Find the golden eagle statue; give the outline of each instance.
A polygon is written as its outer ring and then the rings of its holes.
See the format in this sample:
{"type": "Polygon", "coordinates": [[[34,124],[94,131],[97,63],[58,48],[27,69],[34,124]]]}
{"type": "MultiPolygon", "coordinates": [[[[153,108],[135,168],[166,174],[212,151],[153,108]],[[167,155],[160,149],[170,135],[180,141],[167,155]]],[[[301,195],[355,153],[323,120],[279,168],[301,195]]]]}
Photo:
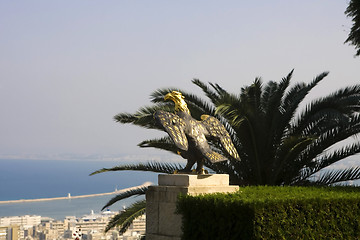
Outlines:
{"type": "Polygon", "coordinates": [[[239,156],[234,146],[228,133],[223,125],[214,117],[207,115],[201,115],[201,121],[195,120],[191,115],[183,96],[180,92],[172,91],[165,96],[163,100],[172,100],[175,104],[175,114],[168,112],[159,110],[154,113],[154,117],[156,121],[169,135],[179,150],[178,152],[183,158],[187,159],[187,166],[178,172],[190,174],[192,166],[197,163],[196,173],[203,174],[204,172],[203,166],[206,159],[213,163],[229,160],[225,156],[213,151],[208,144],[207,138],[213,138],[218,139],[229,155],[238,160],[240,160],[239,156]]]}

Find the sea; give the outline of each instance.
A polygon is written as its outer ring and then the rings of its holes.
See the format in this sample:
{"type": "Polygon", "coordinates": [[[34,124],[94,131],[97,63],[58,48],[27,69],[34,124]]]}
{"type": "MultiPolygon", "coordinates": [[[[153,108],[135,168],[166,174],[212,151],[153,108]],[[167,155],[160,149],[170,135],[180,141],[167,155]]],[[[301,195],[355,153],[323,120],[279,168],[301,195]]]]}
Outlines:
{"type": "MultiPolygon", "coordinates": [[[[146,182],[150,182],[157,184],[158,173],[135,171],[126,171],[106,172],[90,176],[89,174],[101,168],[109,168],[120,165],[120,161],[53,160],[5,159],[0,159],[0,201],[10,200],[31,199],[62,197],[67,197],[69,193],[73,196],[111,192],[122,189],[141,185],[146,182]]],[[[72,216],[81,217],[93,211],[99,214],[103,206],[112,198],[117,194],[109,195],[85,198],[57,200],[50,201],[13,203],[0,204],[0,217],[9,216],[38,215],[45,217],[49,217],[58,220],[62,220],[67,216],[72,216]]],[[[144,199],[143,195],[122,200],[109,207],[109,210],[115,212],[128,207],[135,202],[144,199]]]]}

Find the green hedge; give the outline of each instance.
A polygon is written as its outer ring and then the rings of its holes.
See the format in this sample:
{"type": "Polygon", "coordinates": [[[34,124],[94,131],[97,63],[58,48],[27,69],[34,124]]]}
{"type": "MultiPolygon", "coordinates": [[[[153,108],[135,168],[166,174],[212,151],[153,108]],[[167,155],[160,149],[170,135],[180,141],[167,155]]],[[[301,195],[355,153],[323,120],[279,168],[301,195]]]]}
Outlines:
{"type": "Polygon", "coordinates": [[[180,195],[178,201],[177,210],[183,217],[183,239],[189,240],[196,239],[267,239],[360,239],[360,189],[355,187],[328,187],[324,188],[308,187],[278,187],[261,186],[257,187],[246,187],[240,188],[239,192],[231,194],[212,194],[196,196],[180,195]]]}

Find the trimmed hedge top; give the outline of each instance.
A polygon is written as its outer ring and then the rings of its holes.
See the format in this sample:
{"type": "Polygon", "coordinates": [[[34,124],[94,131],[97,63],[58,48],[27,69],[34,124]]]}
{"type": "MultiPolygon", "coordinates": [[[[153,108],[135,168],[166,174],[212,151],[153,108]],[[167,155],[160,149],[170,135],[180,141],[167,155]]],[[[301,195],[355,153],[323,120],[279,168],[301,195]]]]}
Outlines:
{"type": "Polygon", "coordinates": [[[360,188],[354,187],[303,187],[253,186],[251,187],[241,187],[238,192],[230,194],[211,194],[196,196],[183,195],[179,197],[178,210],[183,216],[183,239],[360,239],[360,188]]]}
{"type": "Polygon", "coordinates": [[[237,193],[231,194],[223,195],[225,194],[219,194],[218,197],[222,195],[228,199],[232,198],[243,201],[245,203],[250,202],[254,203],[255,202],[280,201],[285,201],[295,199],[340,199],[344,198],[348,199],[360,197],[360,188],[356,187],[341,186],[335,187],[300,187],[286,186],[282,187],[278,186],[252,186],[250,187],[241,187],[237,193]]]}

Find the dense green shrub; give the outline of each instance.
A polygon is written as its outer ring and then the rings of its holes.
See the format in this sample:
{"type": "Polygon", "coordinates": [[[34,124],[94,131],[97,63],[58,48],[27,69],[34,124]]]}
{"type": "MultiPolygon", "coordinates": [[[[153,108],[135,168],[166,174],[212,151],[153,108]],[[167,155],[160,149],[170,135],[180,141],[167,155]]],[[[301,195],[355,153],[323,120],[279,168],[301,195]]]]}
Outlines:
{"type": "Polygon", "coordinates": [[[183,239],[189,240],[194,239],[298,239],[360,239],[360,189],[353,187],[325,187],[321,188],[311,187],[277,187],[260,186],[256,187],[246,187],[240,188],[239,192],[231,194],[214,194],[195,196],[181,195],[179,199],[177,208],[183,217],[183,239]]]}

